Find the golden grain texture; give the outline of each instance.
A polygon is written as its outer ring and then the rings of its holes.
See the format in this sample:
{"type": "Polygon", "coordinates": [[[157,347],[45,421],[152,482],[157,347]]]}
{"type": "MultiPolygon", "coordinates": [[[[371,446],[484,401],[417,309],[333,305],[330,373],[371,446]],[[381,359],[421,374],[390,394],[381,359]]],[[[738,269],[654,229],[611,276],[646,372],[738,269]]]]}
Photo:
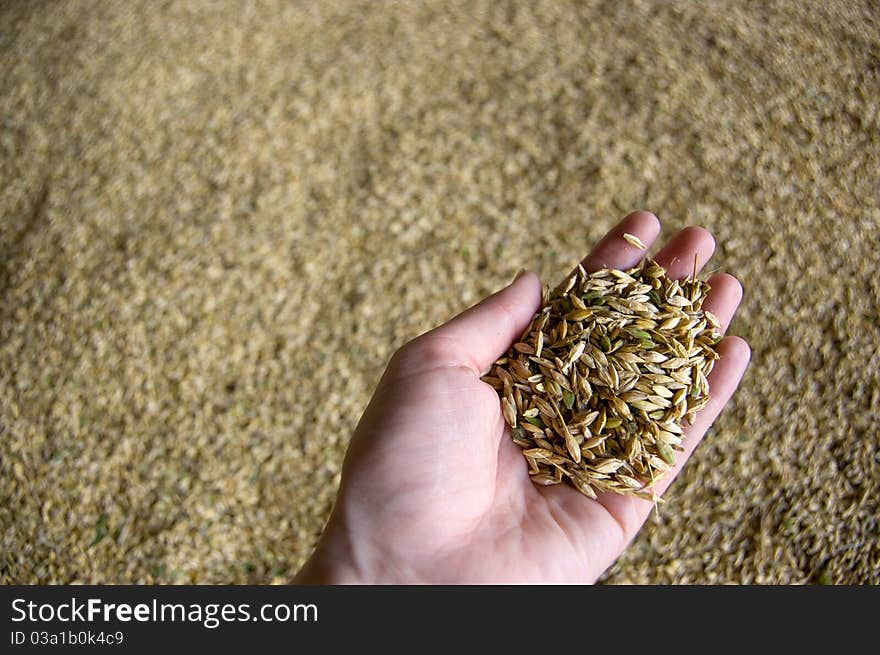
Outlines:
{"type": "Polygon", "coordinates": [[[665,505],[606,578],[613,582],[880,582],[878,424],[880,420],[880,258],[875,244],[880,230],[880,33],[876,3],[864,2],[358,2],[6,2],[0,11],[0,450],[0,577],[4,582],[263,582],[290,577],[309,552],[331,505],[345,445],[390,353],[406,340],[502,285],[524,266],[550,280],[575,262],[623,213],[641,206],[659,213],[667,235],[686,224],[703,224],[718,237],[715,265],[742,278],[747,296],[731,331],[749,339],[755,353],[742,387],[671,489],[665,505]]]}
{"type": "Polygon", "coordinates": [[[591,500],[602,490],[659,501],[653,485],[665,476],[676,463],[675,450],[682,451],[683,430],[710,401],[709,376],[719,355],[714,348],[721,339],[719,320],[702,306],[712,287],[696,276],[674,281],[654,259],[645,259],[641,265],[626,271],[604,268],[588,274],[581,266],[554,289],[547,288],[542,305],[519,340],[495,362],[483,380],[499,391],[502,413],[515,443],[522,448],[533,483],[546,486],[567,482],[591,500]]]}

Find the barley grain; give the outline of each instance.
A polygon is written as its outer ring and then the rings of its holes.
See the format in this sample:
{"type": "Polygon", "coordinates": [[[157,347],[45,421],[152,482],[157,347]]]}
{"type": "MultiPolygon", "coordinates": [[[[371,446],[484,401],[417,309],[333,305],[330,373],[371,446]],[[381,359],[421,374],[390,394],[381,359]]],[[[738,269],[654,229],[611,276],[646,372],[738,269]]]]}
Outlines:
{"type": "MultiPolygon", "coordinates": [[[[485,379],[501,394],[503,416],[514,430],[514,441],[523,448],[533,482],[549,486],[566,480],[589,498],[601,490],[655,498],[650,488],[675,465],[675,449],[681,449],[682,423],[692,421],[696,412],[709,402],[707,375],[718,356],[713,348],[719,339],[719,319],[701,309],[710,286],[700,279],[671,280],[657,263],[648,259],[642,266],[626,271],[605,268],[588,275],[582,268],[546,296],[544,305],[517,343],[491,369],[485,379]]],[[[644,249],[642,242],[629,233],[623,237],[634,246],[644,249]]]]}

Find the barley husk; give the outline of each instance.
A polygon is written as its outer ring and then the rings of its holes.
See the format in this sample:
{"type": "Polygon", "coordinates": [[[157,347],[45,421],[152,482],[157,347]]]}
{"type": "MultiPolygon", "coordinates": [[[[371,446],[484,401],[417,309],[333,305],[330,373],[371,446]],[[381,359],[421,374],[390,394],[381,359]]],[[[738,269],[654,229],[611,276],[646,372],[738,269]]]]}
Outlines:
{"type": "MultiPolygon", "coordinates": [[[[523,336],[492,368],[484,379],[500,391],[503,416],[514,432],[513,439],[524,451],[532,481],[544,486],[566,481],[592,499],[599,490],[654,498],[653,485],[676,464],[676,451],[681,451],[683,426],[709,401],[708,376],[719,356],[714,347],[720,339],[718,318],[701,308],[710,288],[707,282],[696,277],[673,281],[653,259],[640,266],[626,271],[605,268],[589,274],[581,267],[554,290],[546,292],[544,302],[523,336]]],[[[642,250],[645,244],[628,233],[625,240],[642,250]]]]}

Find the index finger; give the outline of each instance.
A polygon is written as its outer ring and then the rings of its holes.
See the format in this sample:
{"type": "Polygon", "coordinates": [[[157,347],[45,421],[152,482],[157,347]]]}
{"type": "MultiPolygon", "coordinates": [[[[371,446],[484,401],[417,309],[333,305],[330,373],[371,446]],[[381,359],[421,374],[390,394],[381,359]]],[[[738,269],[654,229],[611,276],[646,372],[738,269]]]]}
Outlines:
{"type": "Polygon", "coordinates": [[[646,256],[648,250],[658,237],[661,227],[658,218],[652,213],[645,211],[637,211],[628,215],[606,234],[594,248],[590,254],[582,260],[581,264],[587,272],[592,272],[602,268],[626,269],[634,267],[646,256]],[[625,239],[626,234],[636,237],[644,245],[645,249],[640,248],[625,239]]]}

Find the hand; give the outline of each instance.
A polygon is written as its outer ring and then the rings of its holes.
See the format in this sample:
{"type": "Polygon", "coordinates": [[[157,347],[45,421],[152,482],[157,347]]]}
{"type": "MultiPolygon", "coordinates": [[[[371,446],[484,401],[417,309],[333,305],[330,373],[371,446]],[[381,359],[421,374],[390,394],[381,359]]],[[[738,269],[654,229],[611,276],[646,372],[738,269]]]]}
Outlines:
{"type": "MultiPolygon", "coordinates": [[[[526,462],[503,421],[498,394],[479,377],[522,333],[541,304],[541,284],[533,273],[524,273],[508,286],[447,323],[407,343],[393,357],[353,437],[343,469],[342,482],[331,518],[315,552],[296,580],[302,583],[549,583],[594,582],[632,540],[653,507],[650,501],[608,493],[592,501],[565,484],[543,487],[530,483],[526,462]]],[[[655,486],[661,495],[737,387],[750,359],[749,346],[739,337],[727,337],[717,346],[721,355],[709,379],[711,400],[686,431],[685,448],[672,472],[655,486]]],[[[623,233],[633,234],[650,247],[661,230],[658,219],[647,212],[634,212],[617,225],[582,263],[588,271],[604,267],[627,268],[637,265],[645,253],[624,241],[623,233]]],[[[714,238],[703,228],[687,228],[676,235],[655,257],[672,278],[692,274],[695,259],[704,266],[714,251],[714,238]]],[[[711,278],[711,293],[703,307],[717,314],[725,331],[742,297],[741,285],[732,275],[719,274],[711,278]]]]}

